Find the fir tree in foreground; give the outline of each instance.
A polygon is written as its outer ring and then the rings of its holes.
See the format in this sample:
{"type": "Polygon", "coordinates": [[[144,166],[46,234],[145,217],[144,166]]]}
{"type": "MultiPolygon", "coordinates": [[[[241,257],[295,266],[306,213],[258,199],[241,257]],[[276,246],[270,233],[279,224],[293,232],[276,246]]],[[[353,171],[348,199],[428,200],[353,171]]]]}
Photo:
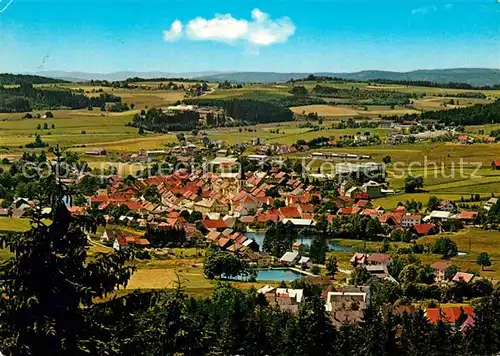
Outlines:
{"type": "Polygon", "coordinates": [[[104,297],[118,287],[126,284],[132,272],[132,268],[125,266],[128,256],[124,254],[100,254],[90,259],[88,253],[86,229],[93,223],[85,218],[76,218],[70,215],[62,201],[63,197],[68,193],[67,189],[59,183],[55,173],[61,158],[58,152],[58,161],[53,165],[54,173],[39,183],[44,189],[39,192],[39,205],[33,210],[32,227],[28,232],[0,236],[1,247],[10,249],[13,254],[12,258],[0,264],[0,287],[2,294],[0,301],[0,350],[7,355],[71,355],[88,354],[99,342],[99,333],[89,335],[92,311],[98,304],[94,304],[94,299],[104,297]],[[42,214],[42,207],[52,207],[51,214],[42,214]]]}

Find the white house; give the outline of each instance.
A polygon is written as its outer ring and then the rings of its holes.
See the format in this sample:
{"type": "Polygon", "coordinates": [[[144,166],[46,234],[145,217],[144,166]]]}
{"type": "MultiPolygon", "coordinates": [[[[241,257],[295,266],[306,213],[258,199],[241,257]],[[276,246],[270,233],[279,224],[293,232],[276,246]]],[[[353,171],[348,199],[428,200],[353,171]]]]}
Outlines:
{"type": "Polygon", "coordinates": [[[300,256],[298,251],[292,251],[290,252],[286,252],[280,259],[280,263],[286,265],[294,265],[298,260],[300,256]]]}
{"type": "Polygon", "coordinates": [[[452,212],[456,211],[456,205],[452,202],[445,200],[440,203],[438,207],[438,210],[443,211],[452,212]]]}
{"type": "Polygon", "coordinates": [[[452,213],[448,211],[444,211],[436,210],[434,212],[433,210],[429,216],[430,220],[434,220],[445,221],[449,219],[452,215],[452,213]]]}
{"type": "Polygon", "coordinates": [[[405,214],[407,215],[403,215],[401,219],[401,223],[402,227],[407,228],[414,226],[421,223],[421,216],[419,215],[405,214]]]}
{"type": "Polygon", "coordinates": [[[311,268],[312,266],[312,260],[308,257],[302,256],[298,262],[298,264],[302,267],[311,268]]]}

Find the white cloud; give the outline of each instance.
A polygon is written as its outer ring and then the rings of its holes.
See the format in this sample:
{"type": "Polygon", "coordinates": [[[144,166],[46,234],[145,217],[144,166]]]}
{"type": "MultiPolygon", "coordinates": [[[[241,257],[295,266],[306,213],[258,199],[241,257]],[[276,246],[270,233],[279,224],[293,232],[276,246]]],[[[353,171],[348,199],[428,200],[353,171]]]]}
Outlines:
{"type": "Polygon", "coordinates": [[[426,14],[430,12],[435,12],[438,10],[436,6],[432,5],[431,6],[421,7],[422,8],[413,9],[411,13],[414,14],[426,14]]]}
{"type": "Polygon", "coordinates": [[[296,28],[292,20],[287,17],[283,17],[278,19],[271,19],[268,14],[258,9],[254,9],[251,13],[251,20],[241,19],[236,19],[230,14],[216,14],[213,18],[209,19],[197,17],[187,22],[185,30],[179,20],[175,21],[171,26],[170,30],[164,32],[165,39],[170,41],[179,39],[184,32],[186,38],[190,40],[195,40],[214,41],[232,43],[238,41],[244,41],[253,46],[268,46],[272,44],[286,42],[295,32],[296,28]]]}
{"type": "Polygon", "coordinates": [[[181,21],[177,20],[175,20],[171,25],[169,30],[164,31],[164,39],[167,41],[175,41],[181,37],[183,28],[181,21]]]}
{"type": "Polygon", "coordinates": [[[265,21],[269,18],[268,14],[267,14],[263,12],[257,8],[254,8],[251,13],[252,19],[253,19],[257,22],[261,22],[265,21]]]}
{"type": "Polygon", "coordinates": [[[267,46],[276,43],[286,42],[295,32],[296,28],[293,22],[288,17],[284,17],[276,20],[269,20],[268,15],[255,8],[252,12],[252,18],[255,20],[249,24],[249,30],[247,39],[254,45],[267,46]]]}
{"type": "Polygon", "coordinates": [[[236,40],[242,38],[248,31],[248,22],[245,20],[238,20],[234,18],[229,14],[221,15],[217,13],[213,19],[206,19],[199,17],[189,21],[186,27],[186,34],[189,39],[196,40],[209,40],[227,42],[236,40]]]}

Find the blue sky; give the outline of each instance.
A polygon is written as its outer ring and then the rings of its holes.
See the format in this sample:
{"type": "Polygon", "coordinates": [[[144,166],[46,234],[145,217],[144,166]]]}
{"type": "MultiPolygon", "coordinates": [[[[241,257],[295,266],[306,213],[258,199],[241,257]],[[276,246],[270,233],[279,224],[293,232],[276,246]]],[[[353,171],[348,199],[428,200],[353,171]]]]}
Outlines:
{"type": "Polygon", "coordinates": [[[29,72],[47,70],[83,71],[104,73],[125,70],[179,72],[208,71],[275,71],[286,72],[351,71],[374,69],[403,71],[424,68],[476,67],[500,68],[500,4],[497,0],[453,1],[440,0],[431,2],[396,0],[378,2],[353,0],[282,1],[150,0],[88,0],[11,0],[0,0],[0,33],[0,72],[29,72]]]}

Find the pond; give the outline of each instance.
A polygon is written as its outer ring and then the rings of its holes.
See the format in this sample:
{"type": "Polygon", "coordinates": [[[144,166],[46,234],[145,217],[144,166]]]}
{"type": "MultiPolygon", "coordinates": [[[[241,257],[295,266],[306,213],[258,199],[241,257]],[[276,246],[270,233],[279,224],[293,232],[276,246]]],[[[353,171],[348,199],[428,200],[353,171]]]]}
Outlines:
{"type": "Polygon", "coordinates": [[[302,274],[289,269],[267,269],[263,270],[258,270],[257,281],[292,281],[301,278],[302,274]]]}
{"type": "MultiPolygon", "coordinates": [[[[268,269],[256,269],[257,274],[256,281],[292,281],[301,278],[303,274],[287,268],[270,268],[268,269]]],[[[238,281],[248,281],[248,276],[243,276],[239,275],[241,276],[236,276],[228,279],[238,281]]],[[[222,274],[222,278],[226,278],[228,277],[222,274]]]]}
{"type": "MultiPolygon", "coordinates": [[[[254,239],[261,247],[261,251],[262,249],[264,237],[264,233],[253,232],[245,233],[245,236],[250,239],[254,239]]],[[[329,247],[330,251],[353,252],[357,252],[355,249],[337,244],[332,242],[329,242],[329,247]]],[[[296,239],[301,242],[304,246],[310,247],[312,242],[312,238],[310,237],[303,237],[299,239],[296,239]]]]}

